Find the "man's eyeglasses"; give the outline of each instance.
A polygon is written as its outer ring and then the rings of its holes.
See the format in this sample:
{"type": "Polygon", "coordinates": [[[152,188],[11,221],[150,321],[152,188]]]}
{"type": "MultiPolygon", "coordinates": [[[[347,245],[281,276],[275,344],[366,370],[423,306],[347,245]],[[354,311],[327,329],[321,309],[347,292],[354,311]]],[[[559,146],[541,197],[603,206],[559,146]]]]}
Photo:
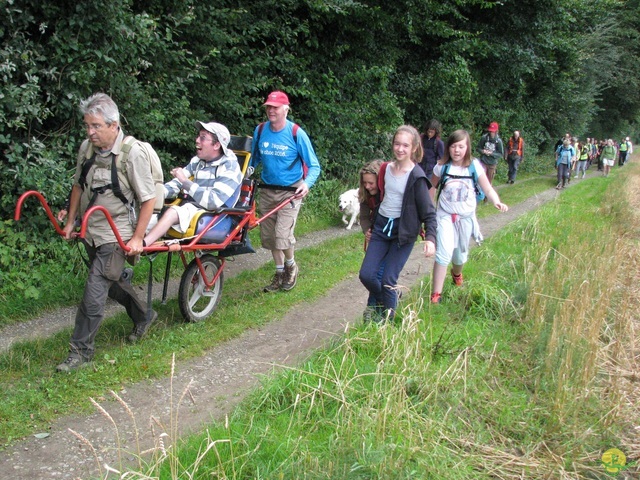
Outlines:
{"type": "Polygon", "coordinates": [[[97,124],[93,123],[95,124],[84,124],[84,128],[87,130],[90,130],[99,131],[105,127],[106,127],[106,124],[97,124]]]}

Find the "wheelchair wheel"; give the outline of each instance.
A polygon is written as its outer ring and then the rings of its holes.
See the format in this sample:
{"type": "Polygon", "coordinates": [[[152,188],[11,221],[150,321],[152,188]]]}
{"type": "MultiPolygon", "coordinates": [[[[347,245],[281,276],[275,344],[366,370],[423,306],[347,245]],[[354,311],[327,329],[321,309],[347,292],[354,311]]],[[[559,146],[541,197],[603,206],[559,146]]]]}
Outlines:
{"type": "MultiPolygon", "coordinates": [[[[219,277],[215,283],[208,289],[200,273],[196,259],[190,262],[182,276],[179,288],[179,307],[182,314],[186,321],[191,322],[201,322],[213,313],[221,297],[223,281],[223,272],[221,272],[219,277]]],[[[211,281],[218,272],[220,265],[219,259],[212,255],[203,255],[200,259],[207,281],[211,281]]]]}

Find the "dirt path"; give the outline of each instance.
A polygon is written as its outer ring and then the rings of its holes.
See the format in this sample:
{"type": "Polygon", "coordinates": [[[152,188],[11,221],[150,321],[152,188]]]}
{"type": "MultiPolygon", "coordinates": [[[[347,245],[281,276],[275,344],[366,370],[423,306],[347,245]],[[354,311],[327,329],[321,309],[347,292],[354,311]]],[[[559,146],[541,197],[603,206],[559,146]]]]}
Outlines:
{"type": "MultiPolygon", "coordinates": [[[[223,419],[244,397],[249,390],[258,385],[260,375],[282,366],[296,365],[333,336],[341,334],[349,323],[359,322],[365,305],[366,291],[355,275],[332,288],[323,298],[290,311],[283,319],[245,332],[239,337],[211,350],[202,357],[177,364],[173,381],[168,378],[139,383],[117,392],[131,408],[136,419],[141,452],[154,445],[149,423],[152,416],[168,427],[171,423],[171,391],[175,405],[188,386],[190,394],[185,396],[179,410],[178,434],[196,431],[212,419],[223,419]]],[[[100,476],[95,458],[88,447],[67,430],[72,429],[86,438],[95,448],[101,464],[118,465],[114,426],[104,415],[97,413],[87,416],[75,416],[63,418],[51,425],[48,438],[41,439],[30,437],[0,454],[0,477],[17,480],[86,478],[100,476]]],[[[2,349],[20,339],[31,338],[34,330],[45,336],[73,323],[74,308],[51,314],[24,325],[5,328],[0,334],[2,349]]],[[[555,198],[559,192],[551,189],[510,208],[509,213],[493,215],[480,221],[485,239],[520,216],[555,198]]],[[[122,445],[129,451],[136,452],[136,432],[131,418],[117,402],[105,400],[102,404],[117,425],[122,445]]],[[[409,288],[431,271],[432,260],[424,259],[421,248],[415,248],[398,283],[409,288]]],[[[231,264],[229,274],[233,275],[246,268],[252,268],[267,261],[270,256],[263,251],[255,255],[245,255],[246,260],[231,264]]],[[[332,236],[350,234],[344,228],[316,233],[300,240],[299,247],[315,245],[332,236]]],[[[134,454],[123,456],[124,463],[135,462],[134,454]]]]}

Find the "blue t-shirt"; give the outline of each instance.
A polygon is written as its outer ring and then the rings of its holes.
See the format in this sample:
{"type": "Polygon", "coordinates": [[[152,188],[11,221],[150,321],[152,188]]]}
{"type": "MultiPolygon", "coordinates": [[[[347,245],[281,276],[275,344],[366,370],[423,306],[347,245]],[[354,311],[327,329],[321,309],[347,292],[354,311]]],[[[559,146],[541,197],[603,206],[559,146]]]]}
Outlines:
{"type": "Polygon", "coordinates": [[[273,132],[270,127],[270,122],[265,122],[262,132],[258,134],[259,126],[254,130],[251,163],[254,168],[261,163],[263,168],[261,178],[265,184],[280,186],[290,186],[303,178],[302,158],[308,168],[307,176],[304,180],[310,189],[318,178],[321,170],[319,162],[308,135],[301,127],[296,131],[297,143],[293,136],[293,122],[287,120],[285,127],[277,132],[273,132]],[[259,144],[255,141],[259,137],[259,144]]]}

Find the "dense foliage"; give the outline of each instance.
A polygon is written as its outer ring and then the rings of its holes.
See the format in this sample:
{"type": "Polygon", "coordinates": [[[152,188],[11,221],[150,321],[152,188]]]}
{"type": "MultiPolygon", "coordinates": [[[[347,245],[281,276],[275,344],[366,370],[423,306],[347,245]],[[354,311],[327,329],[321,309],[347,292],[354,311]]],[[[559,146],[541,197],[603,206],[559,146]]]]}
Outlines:
{"type": "MultiPolygon", "coordinates": [[[[634,69],[638,59],[638,1],[604,0],[447,0],[403,0],[392,2],[377,0],[223,0],[201,3],[193,0],[113,1],[100,6],[82,1],[6,0],[0,4],[0,76],[3,86],[0,94],[1,218],[10,218],[18,195],[29,188],[42,191],[53,206],[61,205],[69,189],[77,148],[84,135],[77,109],[78,101],[99,90],[109,93],[120,106],[126,131],[154,144],[166,165],[183,164],[193,151],[193,120],[213,119],[227,124],[233,133],[249,135],[264,115],[260,105],[270,89],[283,88],[293,101],[290,117],[309,131],[324,166],[323,179],[352,181],[360,165],[374,156],[388,155],[388,134],[403,121],[420,127],[429,117],[441,119],[446,133],[463,126],[477,135],[490,120],[500,121],[504,137],[510,129],[521,129],[531,151],[547,149],[561,133],[615,137],[634,134],[640,108],[638,76],[634,69]]],[[[34,216],[32,224],[42,223],[42,215],[34,216]]]]}

